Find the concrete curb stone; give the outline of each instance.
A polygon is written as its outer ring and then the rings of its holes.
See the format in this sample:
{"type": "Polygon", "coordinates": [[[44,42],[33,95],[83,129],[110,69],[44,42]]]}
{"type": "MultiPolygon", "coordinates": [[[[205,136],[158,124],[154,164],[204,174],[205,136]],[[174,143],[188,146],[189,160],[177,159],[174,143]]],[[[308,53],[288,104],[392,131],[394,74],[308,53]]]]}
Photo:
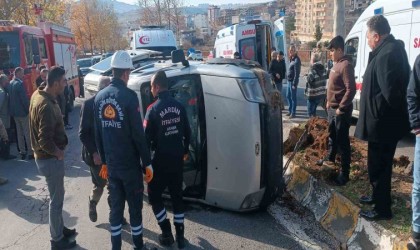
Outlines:
{"type": "MultiPolygon", "coordinates": [[[[327,231],[343,244],[349,249],[359,250],[360,249],[388,249],[403,250],[407,249],[405,243],[394,234],[384,228],[375,222],[371,222],[359,217],[360,208],[354,204],[348,199],[329,186],[314,177],[302,167],[292,162],[291,162],[284,176],[288,190],[293,197],[312,212],[317,220],[323,227],[327,231]]],[[[286,163],[288,158],[284,157],[282,162],[286,163]]]]}

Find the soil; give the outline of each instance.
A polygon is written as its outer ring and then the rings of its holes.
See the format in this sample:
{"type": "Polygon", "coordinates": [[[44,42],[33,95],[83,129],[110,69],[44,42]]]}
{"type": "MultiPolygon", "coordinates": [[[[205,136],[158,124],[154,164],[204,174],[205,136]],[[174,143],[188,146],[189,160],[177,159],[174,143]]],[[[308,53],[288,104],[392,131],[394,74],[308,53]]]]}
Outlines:
{"type": "MultiPolygon", "coordinates": [[[[284,143],[284,154],[290,156],[299,140],[302,139],[302,144],[294,160],[298,164],[305,167],[312,175],[331,184],[331,179],[338,175],[341,158],[338,154],[335,166],[331,167],[321,166],[316,165],[317,161],[326,157],[328,145],[328,120],[316,117],[309,120],[305,123],[291,129],[288,139],[284,143]],[[308,133],[304,135],[306,128],[308,133]]],[[[403,238],[409,238],[411,222],[411,210],[412,168],[409,157],[405,156],[401,156],[398,158],[394,158],[394,164],[392,180],[392,184],[393,210],[394,216],[393,220],[386,222],[381,222],[385,227],[403,238]]],[[[343,187],[337,187],[336,189],[355,203],[358,204],[358,200],[361,195],[370,195],[371,187],[368,176],[367,167],[367,143],[351,136],[350,137],[352,156],[350,179],[349,183],[343,187]]],[[[367,209],[370,207],[363,207],[367,209]]]]}

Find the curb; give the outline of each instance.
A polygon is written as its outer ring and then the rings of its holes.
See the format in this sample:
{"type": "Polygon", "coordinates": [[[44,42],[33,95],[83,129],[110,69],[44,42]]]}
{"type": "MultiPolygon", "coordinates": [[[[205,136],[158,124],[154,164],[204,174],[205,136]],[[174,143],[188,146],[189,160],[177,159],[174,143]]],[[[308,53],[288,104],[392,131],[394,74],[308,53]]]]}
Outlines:
{"type": "MultiPolygon", "coordinates": [[[[292,161],[287,170],[284,177],[289,193],[302,205],[310,210],[314,215],[316,220],[321,224],[323,228],[339,241],[348,249],[356,250],[361,249],[386,249],[403,250],[407,249],[405,242],[400,239],[395,235],[378,224],[359,217],[360,208],[354,204],[348,199],[323,182],[314,177],[302,167],[296,164],[292,161]]],[[[287,162],[288,158],[283,156],[283,163],[287,162]]]]}

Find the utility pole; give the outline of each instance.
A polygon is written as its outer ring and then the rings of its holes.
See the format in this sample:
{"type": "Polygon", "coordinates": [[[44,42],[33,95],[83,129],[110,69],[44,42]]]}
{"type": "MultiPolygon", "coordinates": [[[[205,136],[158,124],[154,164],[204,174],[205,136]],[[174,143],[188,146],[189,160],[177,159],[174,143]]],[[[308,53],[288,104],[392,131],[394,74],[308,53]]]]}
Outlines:
{"type": "Polygon", "coordinates": [[[345,33],[345,0],[334,0],[334,14],[333,12],[334,20],[333,32],[334,36],[336,36],[340,35],[344,38],[346,34],[345,33]]]}

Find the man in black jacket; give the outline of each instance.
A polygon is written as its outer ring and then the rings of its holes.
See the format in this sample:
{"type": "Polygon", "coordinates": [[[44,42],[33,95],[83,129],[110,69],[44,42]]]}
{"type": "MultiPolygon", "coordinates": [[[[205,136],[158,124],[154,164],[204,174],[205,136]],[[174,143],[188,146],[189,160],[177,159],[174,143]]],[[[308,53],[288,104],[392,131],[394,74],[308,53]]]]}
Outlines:
{"type": "Polygon", "coordinates": [[[125,203],[127,201],[129,208],[132,239],[136,249],[144,249],[143,234],[142,212],[143,202],[143,175],[142,171],[146,172],[146,182],[149,183],[153,177],[153,169],[151,165],[150,153],[143,130],[141,126],[143,124],[140,113],[140,106],[138,98],[135,92],[127,87],[130,71],[134,68],[130,55],[125,51],[118,51],[111,57],[111,64],[113,75],[114,76],[109,86],[98,93],[95,98],[94,105],[95,133],[96,145],[103,164],[107,165],[108,173],[109,190],[111,203],[110,222],[112,249],[117,250],[121,249],[122,241],[121,237],[123,216],[125,203]]]}
{"type": "MultiPolygon", "coordinates": [[[[271,55],[272,60],[270,63],[269,68],[269,72],[271,75],[273,81],[277,89],[282,93],[282,84],[284,78],[285,80],[286,70],[286,66],[284,58],[284,54],[282,51],[278,52],[277,51],[273,51],[271,55]]],[[[284,109],[284,105],[283,101],[282,94],[280,94],[280,99],[281,107],[282,111],[284,109]]]]}
{"type": "MultiPolygon", "coordinates": [[[[89,217],[92,222],[97,222],[97,214],[96,207],[102,195],[107,181],[99,176],[99,173],[101,168],[102,162],[100,157],[95,143],[94,128],[94,105],[95,95],[85,101],[82,106],[80,114],[80,122],[79,137],[83,145],[82,152],[82,157],[84,161],[90,168],[91,176],[92,178],[93,188],[89,197],[89,217]]],[[[100,80],[98,88],[99,92],[110,84],[110,78],[102,76],[100,80]]]]}
{"type": "Polygon", "coordinates": [[[407,91],[408,108],[411,127],[414,132],[416,136],[416,140],[414,161],[413,178],[414,178],[412,190],[412,209],[413,213],[412,220],[412,236],[409,244],[407,245],[408,249],[420,249],[420,55],[418,55],[415,62],[407,91]]]}
{"type": "Polygon", "coordinates": [[[363,87],[361,93],[361,101],[360,112],[355,134],[357,138],[368,141],[368,169],[369,177],[373,190],[372,197],[363,196],[359,199],[362,204],[375,204],[374,209],[361,211],[360,215],[369,220],[392,219],[391,202],[391,180],[393,159],[398,141],[409,131],[407,103],[407,87],[409,80],[410,68],[406,52],[401,42],[395,39],[390,33],[391,29],[386,18],[380,14],[371,18],[367,23],[368,28],[367,35],[368,44],[372,50],[369,55],[368,65],[363,78],[363,87]]]}
{"type": "Polygon", "coordinates": [[[178,248],[185,248],[184,229],[184,210],[182,198],[183,170],[183,161],[188,158],[190,135],[190,127],[185,109],[181,104],[173,98],[168,90],[168,81],[164,71],[159,71],[152,77],[151,84],[151,91],[154,97],[158,97],[158,100],[148,107],[144,124],[147,140],[150,147],[155,153],[152,161],[155,171],[155,176],[149,186],[149,198],[152,208],[162,232],[159,238],[161,244],[167,246],[171,245],[174,241],[169,220],[166,213],[162,198],[163,191],[168,187],[169,192],[173,203],[174,215],[174,225],[175,225],[178,248]]]}
{"type": "Polygon", "coordinates": [[[286,96],[288,101],[289,108],[288,109],[289,111],[287,115],[291,118],[295,118],[296,116],[297,100],[297,89],[299,81],[300,74],[301,68],[301,61],[297,54],[296,47],[292,45],[289,50],[289,69],[287,75],[287,79],[288,83],[286,96]]]}

